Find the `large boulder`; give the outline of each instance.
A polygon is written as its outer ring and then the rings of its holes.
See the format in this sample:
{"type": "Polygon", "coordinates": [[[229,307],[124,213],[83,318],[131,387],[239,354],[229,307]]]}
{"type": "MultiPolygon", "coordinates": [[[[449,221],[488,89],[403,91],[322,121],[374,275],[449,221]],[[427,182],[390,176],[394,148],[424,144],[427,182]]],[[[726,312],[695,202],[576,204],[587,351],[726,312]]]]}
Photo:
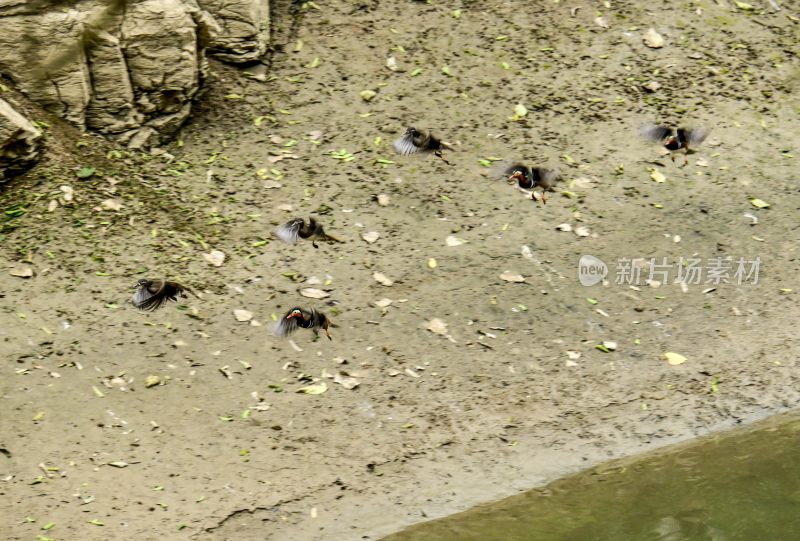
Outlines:
{"type": "Polygon", "coordinates": [[[138,146],[157,143],[161,137],[172,134],[189,115],[192,100],[198,92],[207,68],[205,52],[220,30],[213,17],[193,0],[86,0],[67,7],[58,2],[16,2],[12,0],[0,5],[0,72],[9,77],[31,99],[79,127],[92,129],[138,146]]]}
{"type": "Polygon", "coordinates": [[[0,185],[9,176],[23,171],[35,162],[38,156],[41,140],[41,133],[30,121],[17,111],[5,100],[0,99],[0,185]]]}
{"type": "Polygon", "coordinates": [[[270,36],[270,21],[269,0],[198,0],[201,7],[213,15],[221,27],[221,31],[209,48],[209,53],[222,60],[235,63],[245,63],[258,60],[264,55],[269,44],[270,36]]]}

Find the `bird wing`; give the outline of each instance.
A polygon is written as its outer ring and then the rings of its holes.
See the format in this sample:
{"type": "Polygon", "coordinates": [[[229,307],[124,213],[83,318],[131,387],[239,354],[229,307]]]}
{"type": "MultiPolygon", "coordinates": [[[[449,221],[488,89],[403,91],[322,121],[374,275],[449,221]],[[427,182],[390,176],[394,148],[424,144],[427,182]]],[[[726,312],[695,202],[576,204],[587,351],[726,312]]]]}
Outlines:
{"type": "Polygon", "coordinates": [[[396,152],[401,155],[409,155],[417,152],[421,149],[414,144],[414,132],[408,132],[394,142],[393,145],[396,152]]]}
{"type": "Polygon", "coordinates": [[[147,286],[142,286],[137,289],[132,298],[132,302],[137,309],[148,311],[153,311],[160,307],[166,301],[166,297],[164,294],[164,283],[155,293],[151,292],[147,286]]]}
{"type": "Polygon", "coordinates": [[[669,127],[648,123],[639,127],[639,134],[643,137],[654,142],[662,143],[668,136],[672,135],[672,131],[669,127]]]}
{"type": "Polygon", "coordinates": [[[543,168],[536,168],[536,177],[538,177],[537,184],[544,189],[549,189],[553,187],[558,180],[560,180],[561,176],[559,172],[555,170],[551,170],[543,168]]]}
{"type": "Polygon", "coordinates": [[[709,128],[701,127],[700,128],[690,129],[686,131],[686,135],[689,145],[700,145],[709,135],[711,130],[709,128]]]}
{"type": "Polygon", "coordinates": [[[303,225],[303,219],[299,218],[296,218],[276,228],[274,231],[275,236],[284,242],[291,243],[297,242],[299,238],[299,232],[303,225]]]}
{"type": "Polygon", "coordinates": [[[274,325],[273,332],[276,336],[285,337],[293,333],[299,326],[295,318],[287,319],[285,315],[274,325]]]}

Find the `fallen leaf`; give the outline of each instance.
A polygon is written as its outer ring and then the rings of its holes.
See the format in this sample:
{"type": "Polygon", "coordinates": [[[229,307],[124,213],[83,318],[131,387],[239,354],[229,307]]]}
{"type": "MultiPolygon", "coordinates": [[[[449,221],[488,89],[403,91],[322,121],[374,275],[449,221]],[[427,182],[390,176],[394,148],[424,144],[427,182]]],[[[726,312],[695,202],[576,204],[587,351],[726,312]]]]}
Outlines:
{"type": "Polygon", "coordinates": [[[369,231],[371,232],[366,232],[361,235],[362,239],[367,242],[371,244],[375,242],[379,239],[380,235],[379,233],[374,231],[369,231]]]}
{"type": "Polygon", "coordinates": [[[427,324],[426,329],[436,334],[443,335],[443,336],[447,335],[448,326],[445,322],[437,318],[432,318],[427,324]]]}
{"type": "Polygon", "coordinates": [[[318,395],[326,392],[328,388],[326,382],[320,382],[320,383],[307,386],[297,389],[296,393],[301,393],[313,395],[318,395]]]}
{"type": "Polygon", "coordinates": [[[72,187],[64,185],[59,187],[61,191],[62,191],[65,202],[69,202],[73,200],[74,195],[74,191],[72,187]]]}
{"type": "Polygon", "coordinates": [[[653,48],[660,48],[664,46],[665,42],[664,38],[654,29],[650,27],[643,35],[643,40],[646,46],[653,48]]]}
{"type": "Polygon", "coordinates": [[[362,99],[367,102],[372,101],[375,97],[377,94],[375,91],[371,90],[364,90],[359,93],[359,94],[362,99]]]}
{"type": "Polygon", "coordinates": [[[606,18],[602,16],[599,16],[594,19],[594,23],[598,26],[605,29],[609,28],[609,26],[608,22],[606,18]]]}
{"type": "Polygon", "coordinates": [[[523,104],[519,103],[514,107],[514,113],[510,120],[514,121],[518,121],[527,116],[528,112],[527,108],[523,104]]]}
{"type": "Polygon", "coordinates": [[[525,279],[522,275],[518,274],[514,274],[507,271],[498,276],[503,280],[509,282],[517,283],[521,283],[525,281],[525,279]]]}
{"type": "Polygon", "coordinates": [[[104,210],[109,210],[118,211],[122,209],[122,204],[117,201],[113,199],[108,199],[101,202],[100,205],[104,210]]]}
{"type": "Polygon", "coordinates": [[[749,200],[753,206],[760,209],[769,208],[771,205],[760,199],[756,198],[753,198],[749,200]]]}
{"type": "Polygon", "coordinates": [[[662,183],[665,182],[666,178],[661,172],[653,168],[650,168],[650,176],[652,180],[658,183],[662,183]]]}
{"type": "Polygon", "coordinates": [[[304,288],[299,291],[300,295],[309,298],[317,299],[321,299],[326,298],[330,296],[330,294],[320,289],[312,288],[304,288]]]}
{"type": "Polygon", "coordinates": [[[161,381],[159,376],[157,375],[148,375],[146,379],[145,380],[145,387],[148,388],[158,385],[161,381]]]}
{"type": "Polygon", "coordinates": [[[467,241],[456,237],[451,235],[447,237],[446,238],[446,245],[450,247],[453,247],[461,245],[466,243],[467,241]]]}
{"type": "Polygon", "coordinates": [[[204,259],[210,264],[216,267],[220,267],[224,262],[226,257],[224,253],[218,250],[215,250],[211,252],[203,255],[204,259]]]}
{"type": "Polygon", "coordinates": [[[129,465],[127,462],[123,461],[114,461],[112,462],[108,462],[107,465],[119,468],[124,468],[128,466],[129,465]]]}
{"type": "Polygon", "coordinates": [[[253,318],[253,314],[249,311],[242,309],[234,309],[233,312],[235,319],[239,322],[245,322],[249,321],[253,318]]]}
{"type": "Polygon", "coordinates": [[[379,272],[374,272],[373,277],[376,281],[385,286],[391,286],[394,282],[384,274],[379,272]]]}
{"type": "Polygon", "coordinates": [[[16,277],[24,278],[28,278],[33,277],[34,273],[32,268],[28,266],[20,266],[14,267],[10,270],[9,269],[9,274],[16,277]]]}
{"type": "Polygon", "coordinates": [[[664,356],[670,365],[679,365],[684,363],[687,359],[686,357],[680,354],[673,352],[665,352],[664,356]]]}
{"type": "Polygon", "coordinates": [[[346,389],[350,390],[356,387],[360,384],[359,380],[343,372],[338,372],[333,376],[333,381],[341,385],[346,389]]]}

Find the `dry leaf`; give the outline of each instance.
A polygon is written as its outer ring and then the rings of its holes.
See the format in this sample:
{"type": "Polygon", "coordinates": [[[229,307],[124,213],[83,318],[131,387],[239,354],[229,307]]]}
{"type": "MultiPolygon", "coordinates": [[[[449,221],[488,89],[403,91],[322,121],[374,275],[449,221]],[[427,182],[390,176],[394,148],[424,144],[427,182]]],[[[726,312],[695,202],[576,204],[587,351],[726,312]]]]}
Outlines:
{"type": "Polygon", "coordinates": [[[580,226],[574,229],[574,231],[577,236],[582,237],[586,237],[590,236],[590,231],[588,227],[586,226],[580,226]]]}
{"type": "Polygon", "coordinates": [[[427,324],[426,329],[436,334],[447,336],[447,323],[437,318],[435,318],[430,320],[427,324]]]}
{"type": "Polygon", "coordinates": [[[753,206],[760,209],[769,208],[771,205],[760,199],[756,198],[752,198],[750,201],[753,206]]]}
{"type": "Polygon", "coordinates": [[[652,180],[658,183],[661,183],[665,182],[666,178],[661,172],[653,168],[650,168],[650,176],[652,180]]]}
{"type": "Polygon", "coordinates": [[[361,235],[362,239],[371,244],[375,242],[379,239],[380,235],[379,233],[374,231],[369,231],[371,232],[366,232],[361,235]]]}
{"type": "Polygon", "coordinates": [[[361,383],[357,379],[344,372],[338,372],[333,376],[333,381],[341,385],[346,389],[350,390],[358,386],[361,383]]]}
{"type": "Polygon", "coordinates": [[[665,352],[664,356],[670,365],[679,365],[684,363],[687,359],[686,357],[680,354],[673,352],[665,352]]]}
{"type": "Polygon", "coordinates": [[[159,376],[155,375],[148,375],[146,379],[145,380],[145,384],[146,388],[149,388],[158,385],[161,381],[159,376]]]}
{"type": "Polygon", "coordinates": [[[609,26],[608,22],[606,18],[602,16],[599,16],[594,19],[594,23],[598,26],[605,29],[609,28],[609,26]]]}
{"type": "Polygon", "coordinates": [[[28,278],[33,277],[34,273],[32,268],[28,266],[20,266],[14,267],[10,270],[9,269],[9,274],[16,277],[24,278],[28,278]]]}
{"type": "Polygon", "coordinates": [[[466,243],[467,241],[456,237],[451,235],[447,237],[446,238],[446,245],[450,247],[453,247],[461,245],[466,243]]]}
{"type": "Polygon", "coordinates": [[[245,322],[249,321],[253,318],[253,314],[247,310],[241,309],[237,309],[233,311],[235,319],[240,322],[245,322]]]}
{"type": "Polygon", "coordinates": [[[643,40],[646,46],[653,48],[660,48],[664,46],[665,42],[664,38],[655,30],[655,29],[651,28],[643,34],[643,40]]]}
{"type": "Polygon", "coordinates": [[[500,278],[505,281],[510,282],[517,283],[521,283],[525,281],[525,279],[522,275],[518,274],[514,274],[507,271],[501,274],[500,273],[500,278]]]}
{"type": "Polygon", "coordinates": [[[122,207],[121,203],[113,199],[108,199],[101,202],[100,205],[102,209],[107,210],[119,211],[122,207]]]}
{"type": "Polygon", "coordinates": [[[220,267],[224,262],[226,257],[224,253],[218,250],[215,250],[207,254],[203,254],[204,259],[210,264],[216,267],[220,267]]]}
{"type": "Polygon", "coordinates": [[[330,296],[330,294],[320,289],[312,288],[304,288],[299,291],[300,295],[309,298],[317,299],[321,299],[326,298],[330,296]]]}
{"type": "Polygon", "coordinates": [[[374,272],[373,277],[376,281],[385,286],[390,286],[394,283],[393,280],[392,280],[382,273],[378,272],[374,272]]]}
{"type": "Polygon", "coordinates": [[[326,382],[320,382],[320,383],[307,386],[297,389],[296,393],[303,393],[307,394],[316,395],[326,392],[328,388],[326,382]]]}

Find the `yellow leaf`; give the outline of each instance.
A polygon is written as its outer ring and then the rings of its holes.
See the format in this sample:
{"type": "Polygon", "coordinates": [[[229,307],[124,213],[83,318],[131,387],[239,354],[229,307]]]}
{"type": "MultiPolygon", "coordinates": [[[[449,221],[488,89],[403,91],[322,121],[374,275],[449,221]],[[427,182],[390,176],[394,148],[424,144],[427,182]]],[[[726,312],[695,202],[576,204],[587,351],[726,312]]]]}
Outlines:
{"type": "Polygon", "coordinates": [[[670,365],[679,365],[684,363],[687,359],[686,357],[680,354],[673,352],[665,352],[664,356],[670,365]]]}
{"type": "Polygon", "coordinates": [[[652,180],[658,183],[661,183],[665,182],[666,178],[661,172],[653,168],[650,168],[650,176],[652,180]]]}
{"type": "Polygon", "coordinates": [[[753,206],[760,209],[767,208],[769,208],[771,205],[760,199],[756,198],[752,198],[750,201],[753,206]]]}

